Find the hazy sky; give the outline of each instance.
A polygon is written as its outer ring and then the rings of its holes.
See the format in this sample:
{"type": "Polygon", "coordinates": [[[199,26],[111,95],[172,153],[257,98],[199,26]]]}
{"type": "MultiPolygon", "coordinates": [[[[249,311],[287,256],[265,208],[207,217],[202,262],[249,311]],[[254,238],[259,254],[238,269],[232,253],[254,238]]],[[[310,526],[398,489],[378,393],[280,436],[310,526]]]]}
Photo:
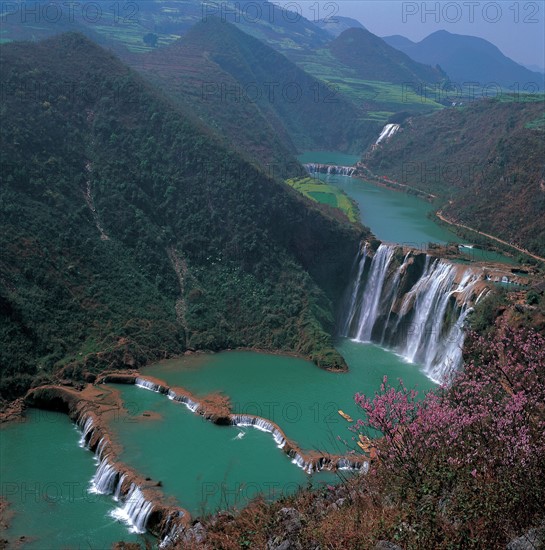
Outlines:
{"type": "MultiPolygon", "coordinates": [[[[400,34],[414,41],[418,41],[436,30],[443,29],[455,33],[482,37],[496,45],[505,55],[522,64],[533,64],[545,67],[545,0],[528,1],[524,0],[482,1],[473,0],[443,1],[357,0],[297,0],[291,3],[300,6],[305,17],[313,20],[319,12],[319,19],[334,14],[355,18],[365,25],[368,30],[380,36],[400,34]]],[[[277,1],[284,6],[288,0],[277,1]]]]}

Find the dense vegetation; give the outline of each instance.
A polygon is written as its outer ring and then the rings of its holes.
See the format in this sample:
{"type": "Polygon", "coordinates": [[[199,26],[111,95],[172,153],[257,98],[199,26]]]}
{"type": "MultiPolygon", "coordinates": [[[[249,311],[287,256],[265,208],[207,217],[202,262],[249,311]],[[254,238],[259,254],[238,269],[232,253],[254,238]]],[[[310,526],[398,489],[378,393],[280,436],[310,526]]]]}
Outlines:
{"type": "Polygon", "coordinates": [[[543,165],[545,153],[544,127],[539,122],[543,117],[544,103],[543,96],[506,96],[503,101],[499,99],[477,101],[461,107],[449,108],[433,115],[414,117],[403,123],[401,131],[370,155],[368,165],[374,172],[439,196],[443,203],[447,203],[442,212],[451,220],[490,234],[545,257],[545,176],[543,165]]]}
{"type": "Polygon", "coordinates": [[[77,378],[106,367],[133,366],[187,349],[244,346],[298,351],[325,367],[340,368],[345,362],[332,348],[329,333],[333,325],[333,301],[339,296],[359,241],[359,230],[312,207],[282,182],[272,179],[191,124],[191,120],[110,54],[78,34],[67,34],[37,44],[15,43],[2,46],[1,75],[5,92],[2,98],[1,159],[3,168],[0,201],[2,223],[0,273],[2,396],[8,399],[19,395],[34,380],[44,379],[62,367],[62,375],[77,378]]]}

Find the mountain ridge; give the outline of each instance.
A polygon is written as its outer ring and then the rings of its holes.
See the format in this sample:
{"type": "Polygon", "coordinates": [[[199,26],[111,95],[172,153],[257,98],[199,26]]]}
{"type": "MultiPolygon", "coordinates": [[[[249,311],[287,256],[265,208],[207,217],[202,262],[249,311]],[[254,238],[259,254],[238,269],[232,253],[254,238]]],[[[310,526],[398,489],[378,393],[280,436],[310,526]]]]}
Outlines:
{"type": "Polygon", "coordinates": [[[2,46],[0,67],[5,92],[2,97],[1,159],[3,167],[0,205],[2,229],[0,267],[0,333],[5,344],[0,353],[3,377],[0,389],[3,399],[15,398],[33,384],[57,376],[77,380],[90,379],[105,368],[129,368],[188,350],[248,347],[296,352],[324,367],[344,368],[344,361],[333,348],[330,335],[334,324],[334,306],[359,242],[362,229],[333,218],[216,141],[146,81],[112,55],[80,34],[66,34],[36,43],[15,43],[2,46]],[[59,82],[74,84],[73,94],[57,87],[59,82]],[[39,95],[27,87],[37,80],[41,86],[39,95]]]}
{"type": "Polygon", "coordinates": [[[382,37],[386,42],[419,62],[440,65],[453,81],[459,84],[471,81],[477,82],[482,86],[491,85],[495,83],[507,88],[519,84],[521,90],[525,84],[537,83],[541,92],[544,88],[544,76],[531,71],[504,55],[498,47],[483,38],[467,35],[454,34],[444,30],[439,30],[429,35],[418,43],[397,35],[382,37]]]}
{"type": "Polygon", "coordinates": [[[359,120],[362,116],[357,107],[299,68],[280,53],[229,23],[212,17],[195,25],[184,37],[163,49],[130,58],[129,63],[143,74],[154,79],[182,101],[186,101],[190,109],[196,109],[204,120],[219,127],[220,132],[226,134],[230,140],[240,142],[240,148],[249,150],[266,145],[269,153],[254,151],[264,166],[287,158],[293,164],[297,164],[293,156],[298,150],[329,149],[360,151],[372,140],[372,132],[366,138],[366,129],[359,120]],[[245,134],[245,128],[252,129],[257,119],[265,134],[263,140],[245,134]],[[271,153],[276,148],[277,152],[272,159],[271,153]]]}

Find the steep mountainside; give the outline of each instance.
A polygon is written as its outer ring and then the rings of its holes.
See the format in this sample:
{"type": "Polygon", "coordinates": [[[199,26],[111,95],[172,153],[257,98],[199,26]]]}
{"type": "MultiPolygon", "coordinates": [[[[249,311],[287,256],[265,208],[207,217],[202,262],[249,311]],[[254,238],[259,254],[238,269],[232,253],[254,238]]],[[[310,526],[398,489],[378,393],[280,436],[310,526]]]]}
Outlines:
{"type": "Polygon", "coordinates": [[[380,38],[367,30],[360,28],[350,28],[344,32],[332,42],[328,46],[333,55],[340,61],[349,67],[353,68],[367,79],[395,83],[417,83],[422,81],[427,83],[438,82],[447,76],[439,69],[413,61],[411,58],[390,46],[380,38]]]}
{"type": "Polygon", "coordinates": [[[332,348],[329,333],[333,324],[332,302],[340,296],[361,233],[347,222],[342,224],[310,206],[285,185],[270,178],[204,133],[149,85],[110,54],[80,35],[66,34],[37,44],[17,43],[2,46],[0,64],[3,83],[1,141],[2,183],[0,194],[1,245],[0,268],[0,314],[2,394],[6,399],[22,393],[35,378],[47,379],[53,370],[63,367],[63,375],[77,378],[107,367],[131,366],[188,349],[216,349],[239,346],[294,350],[313,358],[319,365],[338,367],[344,362],[332,348]]]}
{"type": "Polygon", "coordinates": [[[172,96],[187,105],[212,127],[224,135],[243,152],[250,153],[264,164],[295,162],[292,155],[298,150],[327,149],[361,151],[372,139],[373,131],[361,121],[362,115],[354,105],[302,70],[277,51],[218,18],[211,17],[195,26],[180,40],[168,47],[147,54],[131,57],[130,64],[153,79],[172,96]]]}
{"type": "Polygon", "coordinates": [[[447,109],[429,116],[412,117],[402,125],[402,130],[372,153],[367,163],[374,172],[440,196],[447,203],[443,212],[449,219],[490,234],[544,256],[545,252],[545,113],[543,101],[525,101],[521,98],[510,97],[510,101],[482,100],[466,106],[447,109]]]}
{"type": "Polygon", "coordinates": [[[365,29],[364,25],[362,25],[360,21],[352,18],[335,15],[316,21],[315,25],[325,30],[334,37],[336,37],[346,30],[352,28],[360,28],[365,29]]]}
{"type": "Polygon", "coordinates": [[[4,4],[1,14],[4,40],[38,39],[71,30],[79,30],[101,44],[112,46],[120,55],[123,49],[132,52],[141,52],[172,43],[188,31],[194,25],[211,17],[216,17],[234,24],[247,33],[269,44],[279,51],[287,51],[324,46],[330,39],[330,34],[302,16],[300,7],[295,4],[286,9],[266,0],[228,0],[224,2],[203,3],[198,0],[151,0],[105,5],[66,4],[63,0],[38,0],[30,6],[16,2],[4,4]]]}
{"type": "Polygon", "coordinates": [[[542,74],[531,71],[507,57],[495,46],[486,40],[477,37],[454,34],[441,30],[431,34],[420,42],[415,43],[404,37],[396,36],[384,37],[384,41],[403,52],[416,61],[432,65],[439,65],[455,83],[461,85],[465,82],[476,82],[483,86],[495,83],[512,90],[514,86],[518,84],[520,90],[525,90],[524,86],[534,83],[538,86],[537,90],[528,87],[526,91],[544,91],[544,78],[542,74]]]}

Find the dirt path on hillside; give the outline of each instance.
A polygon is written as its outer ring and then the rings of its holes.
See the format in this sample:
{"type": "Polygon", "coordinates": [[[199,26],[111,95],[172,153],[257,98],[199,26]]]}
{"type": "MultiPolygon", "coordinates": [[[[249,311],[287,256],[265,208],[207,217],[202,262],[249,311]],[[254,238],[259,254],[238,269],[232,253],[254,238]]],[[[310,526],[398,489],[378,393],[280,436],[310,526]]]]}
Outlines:
{"type": "Polygon", "coordinates": [[[442,211],[438,211],[436,214],[438,218],[446,223],[472,231],[510,247],[516,250],[534,258],[542,262],[545,262],[545,258],[541,257],[530,252],[513,244],[498,238],[465,225],[454,222],[446,218],[442,213],[442,211]]]}

